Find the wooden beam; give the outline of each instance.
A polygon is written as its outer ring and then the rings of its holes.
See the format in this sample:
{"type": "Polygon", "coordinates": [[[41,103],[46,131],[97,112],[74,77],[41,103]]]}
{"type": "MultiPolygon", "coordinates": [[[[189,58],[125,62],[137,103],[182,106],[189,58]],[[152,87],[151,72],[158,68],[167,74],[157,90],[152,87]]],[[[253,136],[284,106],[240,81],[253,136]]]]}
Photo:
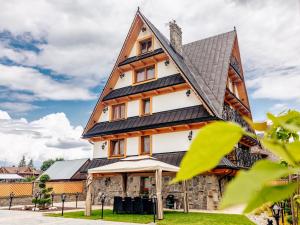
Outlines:
{"type": "Polygon", "coordinates": [[[162,220],[163,218],[163,209],[162,192],[162,169],[158,169],[155,174],[156,186],[157,205],[157,218],[158,220],[162,220]]]}
{"type": "Polygon", "coordinates": [[[184,197],[183,195],[183,202],[184,212],[187,213],[189,212],[188,198],[188,194],[187,189],[188,191],[187,187],[187,183],[185,179],[182,183],[184,197]]]}
{"type": "Polygon", "coordinates": [[[85,209],[85,216],[91,216],[92,208],[92,190],[93,176],[92,174],[88,174],[88,176],[86,182],[87,192],[86,196],[85,209]]]}

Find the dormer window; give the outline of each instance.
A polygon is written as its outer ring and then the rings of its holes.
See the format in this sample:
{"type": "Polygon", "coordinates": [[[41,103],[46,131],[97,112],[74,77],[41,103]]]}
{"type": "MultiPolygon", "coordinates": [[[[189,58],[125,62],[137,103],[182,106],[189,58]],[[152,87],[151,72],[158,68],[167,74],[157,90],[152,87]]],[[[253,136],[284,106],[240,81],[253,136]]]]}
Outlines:
{"type": "Polygon", "coordinates": [[[111,120],[116,120],[125,119],[125,105],[124,103],[122,104],[113,105],[112,108],[111,120]]]}
{"type": "Polygon", "coordinates": [[[134,78],[135,83],[143,82],[149,80],[155,79],[155,65],[147,67],[146,67],[135,71],[135,80],[134,78]]]}
{"type": "Polygon", "coordinates": [[[139,42],[140,50],[140,54],[142,54],[152,51],[152,45],[153,47],[152,43],[153,45],[152,40],[152,38],[148,38],[139,42]]]}

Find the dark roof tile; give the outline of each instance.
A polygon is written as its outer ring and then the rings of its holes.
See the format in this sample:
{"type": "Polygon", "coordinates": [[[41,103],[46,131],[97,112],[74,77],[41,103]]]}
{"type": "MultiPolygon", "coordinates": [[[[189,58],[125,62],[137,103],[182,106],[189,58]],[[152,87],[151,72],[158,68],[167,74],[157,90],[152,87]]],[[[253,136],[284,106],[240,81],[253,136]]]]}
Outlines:
{"type": "Polygon", "coordinates": [[[95,124],[84,136],[84,138],[94,137],[95,136],[108,135],[127,132],[134,131],[149,129],[181,124],[198,122],[203,121],[215,120],[216,118],[209,115],[205,108],[201,105],[195,106],[184,108],[166,111],[154,113],[150,115],[142,117],[137,116],[135,117],[130,117],[124,120],[115,121],[109,122],[103,122],[95,124]]]}

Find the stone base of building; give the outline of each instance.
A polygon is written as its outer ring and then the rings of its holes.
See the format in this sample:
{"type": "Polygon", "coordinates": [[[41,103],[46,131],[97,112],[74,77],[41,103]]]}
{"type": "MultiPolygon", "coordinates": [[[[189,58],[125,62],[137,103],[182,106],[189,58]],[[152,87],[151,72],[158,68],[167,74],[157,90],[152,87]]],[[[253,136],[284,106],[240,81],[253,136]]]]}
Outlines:
{"type": "MultiPolygon", "coordinates": [[[[199,175],[188,181],[187,182],[188,203],[190,209],[197,209],[212,210],[217,209],[224,186],[226,182],[223,176],[213,175],[199,175]]],[[[93,204],[100,204],[99,196],[103,193],[106,195],[106,205],[113,205],[113,200],[114,196],[122,196],[122,179],[121,175],[116,176],[98,178],[93,181],[93,204]]],[[[175,209],[183,209],[183,188],[181,183],[173,184],[169,184],[173,177],[164,175],[162,183],[163,187],[162,191],[164,208],[166,205],[166,198],[170,195],[175,195],[175,209]]],[[[155,193],[155,179],[154,175],[147,176],[133,175],[128,175],[127,182],[127,196],[132,197],[141,196],[141,177],[149,177],[149,194],[155,193]]]]}

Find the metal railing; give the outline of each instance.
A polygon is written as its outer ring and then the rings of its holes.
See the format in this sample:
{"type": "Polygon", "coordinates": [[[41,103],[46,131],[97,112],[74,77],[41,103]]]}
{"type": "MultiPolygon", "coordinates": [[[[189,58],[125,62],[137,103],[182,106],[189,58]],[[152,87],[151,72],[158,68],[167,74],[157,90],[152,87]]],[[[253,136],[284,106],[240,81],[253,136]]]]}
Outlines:
{"type": "Polygon", "coordinates": [[[224,104],[222,115],[222,118],[227,121],[230,121],[235,122],[239,124],[243,127],[249,132],[254,132],[248,124],[237,111],[231,108],[226,104],[224,104]]]}

